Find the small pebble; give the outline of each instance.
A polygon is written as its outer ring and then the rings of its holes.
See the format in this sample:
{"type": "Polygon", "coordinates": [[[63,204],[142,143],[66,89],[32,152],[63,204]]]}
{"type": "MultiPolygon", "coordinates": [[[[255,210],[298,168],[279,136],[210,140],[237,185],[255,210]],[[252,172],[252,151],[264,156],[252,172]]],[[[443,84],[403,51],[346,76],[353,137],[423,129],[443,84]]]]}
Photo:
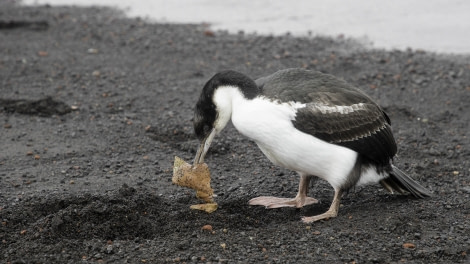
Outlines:
{"type": "Polygon", "coordinates": [[[106,251],[108,254],[112,253],[113,249],[113,245],[111,244],[109,245],[107,245],[106,250],[106,251]]]}
{"type": "Polygon", "coordinates": [[[98,53],[98,49],[93,48],[89,48],[87,52],[90,54],[97,54],[98,53]]]}
{"type": "Polygon", "coordinates": [[[205,225],[200,229],[212,232],[213,230],[212,226],[210,225],[205,225]]]}
{"type": "Polygon", "coordinates": [[[413,249],[416,248],[416,245],[412,243],[404,243],[403,246],[403,248],[413,249]]]}

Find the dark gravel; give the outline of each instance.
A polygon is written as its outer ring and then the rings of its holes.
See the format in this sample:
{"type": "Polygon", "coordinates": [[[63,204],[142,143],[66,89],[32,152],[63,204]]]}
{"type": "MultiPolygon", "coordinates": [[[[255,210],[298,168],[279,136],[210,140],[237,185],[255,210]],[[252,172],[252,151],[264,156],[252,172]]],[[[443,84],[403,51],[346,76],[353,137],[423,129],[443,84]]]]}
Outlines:
{"type": "Polygon", "coordinates": [[[279,37],[214,32],[203,25],[179,25],[155,24],[139,19],[128,19],[116,10],[72,7],[20,7],[3,0],[0,5],[0,263],[267,263],[468,263],[470,251],[470,57],[442,55],[416,50],[397,51],[366,50],[352,40],[324,38],[297,38],[287,35],[279,37]],[[189,209],[189,205],[197,202],[194,192],[171,184],[172,163],[175,155],[191,161],[198,143],[192,132],[192,108],[204,83],[217,71],[233,68],[256,78],[287,67],[303,67],[337,75],[358,86],[375,99],[389,113],[399,145],[397,164],[434,193],[432,198],[420,200],[407,196],[390,195],[377,185],[354,189],[345,196],[338,218],[307,225],[300,222],[300,216],[317,214],[326,210],[332,198],[332,190],[326,182],[318,181],[310,190],[322,203],[298,210],[288,208],[272,210],[247,205],[248,200],[259,195],[295,196],[298,178],[295,173],[273,166],[252,143],[238,134],[231,125],[218,137],[206,160],[212,170],[213,184],[220,208],[211,215],[189,209]]]}

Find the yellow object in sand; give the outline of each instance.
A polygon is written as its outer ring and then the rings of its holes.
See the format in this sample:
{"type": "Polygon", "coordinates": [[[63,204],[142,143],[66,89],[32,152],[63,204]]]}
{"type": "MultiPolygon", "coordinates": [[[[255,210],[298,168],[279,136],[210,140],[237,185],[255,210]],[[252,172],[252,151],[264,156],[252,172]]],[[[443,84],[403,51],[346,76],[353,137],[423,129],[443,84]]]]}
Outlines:
{"type": "Polygon", "coordinates": [[[210,172],[208,167],[206,163],[192,165],[186,162],[180,158],[175,156],[175,161],[174,161],[172,182],[177,185],[190,188],[196,190],[196,197],[207,203],[203,204],[192,205],[190,209],[202,210],[211,213],[217,209],[217,205],[214,201],[213,196],[213,190],[210,185],[210,172]]]}

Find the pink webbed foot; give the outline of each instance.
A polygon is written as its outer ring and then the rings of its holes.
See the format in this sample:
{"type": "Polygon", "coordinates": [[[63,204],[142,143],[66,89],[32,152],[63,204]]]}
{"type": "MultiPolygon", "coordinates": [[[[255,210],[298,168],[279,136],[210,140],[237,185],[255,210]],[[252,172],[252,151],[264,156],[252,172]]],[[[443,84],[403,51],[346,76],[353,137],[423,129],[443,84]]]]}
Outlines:
{"type": "Polygon", "coordinates": [[[338,214],[339,209],[340,205],[340,201],[343,191],[340,189],[336,189],[335,192],[334,196],[333,201],[328,211],[322,214],[314,216],[306,217],[302,217],[302,222],[306,223],[310,223],[315,222],[321,220],[332,218],[337,216],[338,214]]]}
{"type": "Polygon", "coordinates": [[[302,222],[305,223],[310,223],[315,222],[321,220],[327,220],[331,218],[336,217],[338,213],[337,211],[333,211],[329,210],[329,211],[319,215],[307,217],[305,216],[301,218],[302,222]]]}
{"type": "Polygon", "coordinates": [[[285,207],[291,207],[300,208],[307,205],[314,204],[318,203],[318,200],[314,198],[310,197],[306,197],[300,198],[301,197],[291,198],[282,198],[267,196],[262,196],[260,197],[254,198],[249,201],[249,205],[259,205],[264,206],[268,209],[278,208],[285,207]]]}

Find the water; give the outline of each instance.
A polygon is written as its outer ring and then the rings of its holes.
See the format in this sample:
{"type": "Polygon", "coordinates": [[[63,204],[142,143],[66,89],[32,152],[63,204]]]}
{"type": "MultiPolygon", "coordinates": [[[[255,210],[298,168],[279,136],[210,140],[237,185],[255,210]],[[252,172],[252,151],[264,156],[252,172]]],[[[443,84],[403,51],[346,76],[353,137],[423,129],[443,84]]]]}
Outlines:
{"type": "Polygon", "coordinates": [[[100,5],[113,6],[125,10],[129,17],[144,17],[156,22],[185,23],[210,23],[213,29],[223,29],[235,33],[241,30],[247,33],[268,34],[280,35],[288,32],[297,36],[316,35],[331,36],[335,37],[341,35],[358,39],[375,47],[389,49],[401,49],[412,48],[444,53],[465,54],[470,54],[470,1],[460,0],[400,0],[388,1],[366,0],[357,1],[339,0],[306,0],[288,1],[258,0],[150,0],[24,0],[24,4],[78,5],[83,6],[100,5]]]}

